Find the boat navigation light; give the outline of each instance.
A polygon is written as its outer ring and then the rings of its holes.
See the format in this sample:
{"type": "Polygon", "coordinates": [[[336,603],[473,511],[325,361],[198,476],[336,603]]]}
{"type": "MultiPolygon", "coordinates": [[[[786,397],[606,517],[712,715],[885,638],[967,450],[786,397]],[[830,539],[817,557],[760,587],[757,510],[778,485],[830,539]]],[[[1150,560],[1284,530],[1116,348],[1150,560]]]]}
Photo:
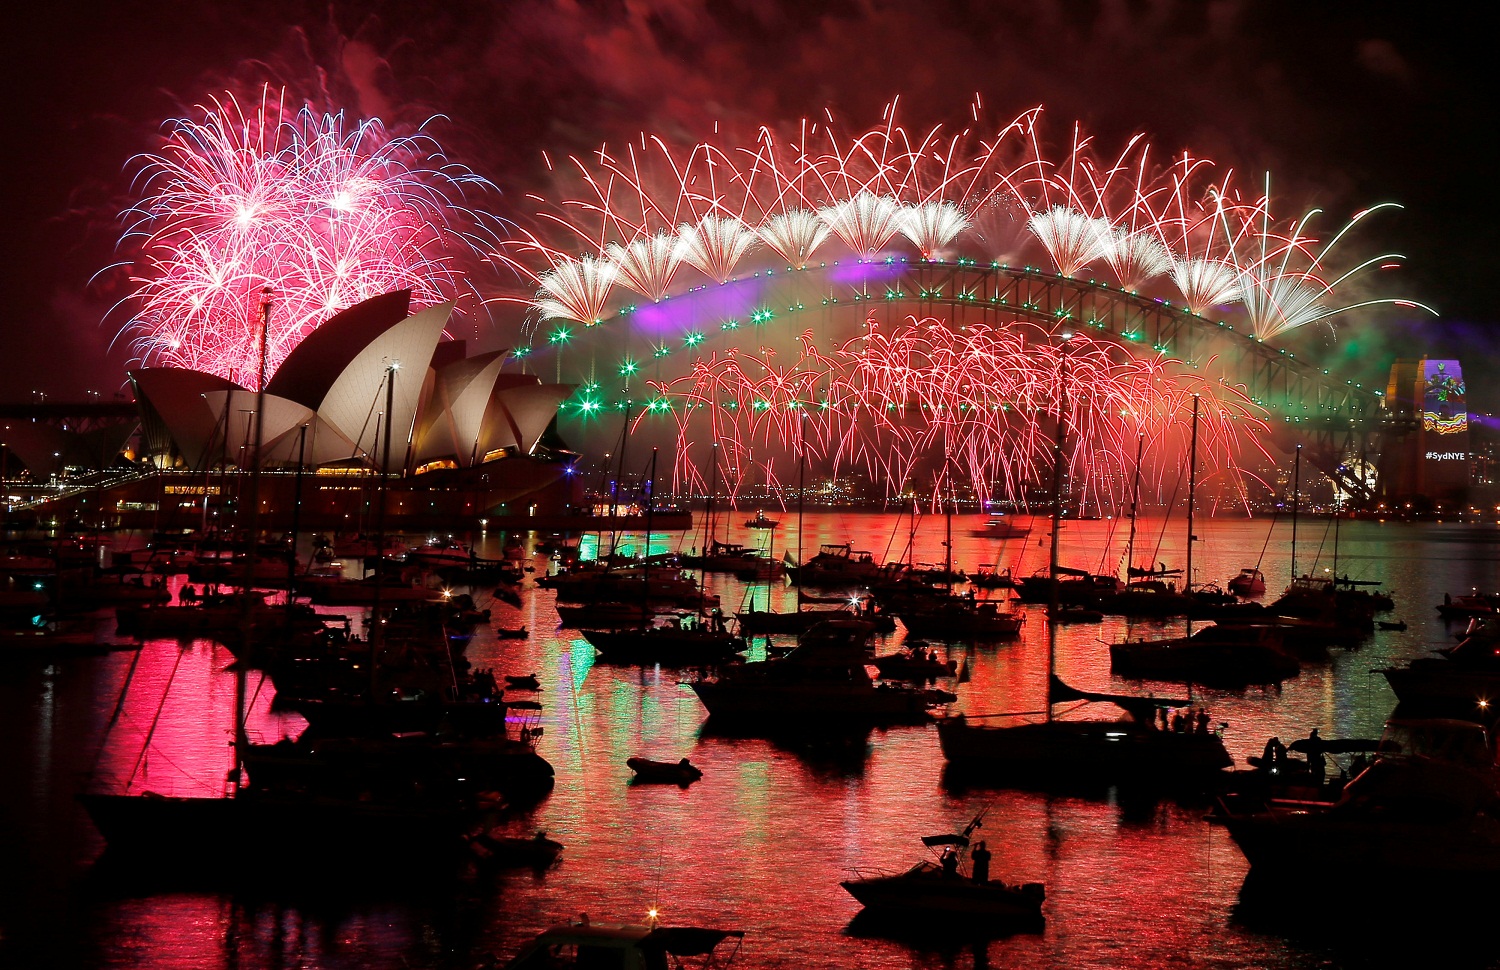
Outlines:
{"type": "Polygon", "coordinates": [[[657,923],[659,916],[659,911],[654,905],[647,910],[647,917],[648,921],[651,925],[655,925],[657,923]]]}
{"type": "Polygon", "coordinates": [[[1478,706],[1482,709],[1487,709],[1489,705],[1487,699],[1479,699],[1478,706]]]}

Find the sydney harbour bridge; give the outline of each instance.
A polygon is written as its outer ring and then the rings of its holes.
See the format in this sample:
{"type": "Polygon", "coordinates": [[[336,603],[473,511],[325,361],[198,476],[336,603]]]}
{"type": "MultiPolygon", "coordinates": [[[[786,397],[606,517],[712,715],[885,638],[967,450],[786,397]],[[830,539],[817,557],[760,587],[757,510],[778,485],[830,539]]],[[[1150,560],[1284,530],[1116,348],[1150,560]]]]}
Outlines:
{"type": "Polygon", "coordinates": [[[796,335],[840,347],[873,326],[890,330],[904,321],[924,320],[948,328],[1008,327],[1021,320],[1055,339],[1077,332],[1130,356],[1170,360],[1177,373],[1212,370],[1214,383],[1232,386],[1248,412],[1258,416],[1266,451],[1290,456],[1300,446],[1308,477],[1321,471],[1356,505],[1386,496],[1384,462],[1406,460],[1398,444],[1421,428],[1420,408],[1389,406],[1385,389],[1366,386],[1287,349],[1256,338],[1235,327],[1234,317],[1203,316],[1165,299],[1133,292],[1097,279],[1076,278],[1033,266],[894,256],[878,260],[834,259],[804,268],[756,272],[724,283],[693,286],[658,300],[626,305],[603,315],[596,326],[553,321],[538,328],[531,346],[518,349],[522,365],[550,380],[578,382],[580,391],[559,416],[562,436],[604,449],[619,438],[620,420],[608,417],[628,405],[635,409],[630,443],[673,444],[663,429],[673,422],[650,411],[683,406],[659,394],[709,357],[751,359],[770,370],[779,359],[784,376],[796,335]]]}

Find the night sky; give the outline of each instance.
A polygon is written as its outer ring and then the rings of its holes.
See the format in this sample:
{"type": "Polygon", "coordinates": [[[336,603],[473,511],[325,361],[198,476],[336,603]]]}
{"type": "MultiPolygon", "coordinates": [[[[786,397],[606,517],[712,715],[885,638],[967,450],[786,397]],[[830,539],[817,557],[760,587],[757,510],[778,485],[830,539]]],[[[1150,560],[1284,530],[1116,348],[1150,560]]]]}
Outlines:
{"type": "MultiPolygon", "coordinates": [[[[1322,206],[1331,227],[1371,204],[1395,200],[1407,208],[1361,226],[1363,253],[1402,252],[1407,268],[1381,277],[1382,295],[1408,297],[1439,309],[1437,321],[1397,309],[1340,318],[1336,337],[1325,326],[1299,336],[1301,351],[1379,384],[1392,356],[1423,353],[1464,359],[1474,408],[1493,411],[1500,399],[1484,378],[1499,357],[1491,268],[1500,249],[1493,178],[1497,128],[1490,33],[1453,6],[1372,3],[1216,2],[1026,2],[688,0],[591,3],[473,0],[450,2],[65,3],[24,4],[8,17],[5,178],[10,214],[4,235],[8,290],[0,400],[26,400],[39,389],[55,400],[120,390],[129,352],[109,344],[124,317],[105,317],[123,290],[94,274],[114,261],[119,212],[130,202],[130,157],[158,146],[162,121],[223,90],[252,91],[269,79],[304,97],[399,127],[444,114],[433,130],[452,157],[499,185],[498,212],[542,179],[542,152],[556,157],[651,131],[677,141],[743,135],[832,109],[845,131],[875,126],[894,97],[906,127],[963,126],[977,91],[996,126],[1041,103],[1055,139],[1078,120],[1108,154],[1139,130],[1163,153],[1190,149],[1255,184],[1270,170],[1279,215],[1322,206]]],[[[519,311],[500,308],[481,341],[501,346],[513,338],[519,311]]],[[[503,286],[499,276],[477,269],[477,287],[503,286]]]]}

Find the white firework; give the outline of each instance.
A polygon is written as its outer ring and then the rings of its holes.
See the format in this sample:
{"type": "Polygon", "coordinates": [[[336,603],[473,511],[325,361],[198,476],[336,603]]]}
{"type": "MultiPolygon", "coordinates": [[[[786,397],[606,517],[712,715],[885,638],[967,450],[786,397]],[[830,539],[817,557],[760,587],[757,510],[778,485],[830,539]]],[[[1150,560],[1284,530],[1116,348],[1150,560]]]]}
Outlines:
{"type": "Polygon", "coordinates": [[[604,304],[609,295],[616,273],[614,263],[582,254],[578,259],[567,258],[553,264],[551,269],[537,278],[540,289],[532,306],[539,311],[543,319],[562,318],[574,320],[587,326],[593,326],[601,322],[604,304]]]}
{"type": "Polygon", "coordinates": [[[678,228],[679,239],[677,253],[679,259],[694,266],[716,282],[723,283],[733,276],[736,267],[745,254],[750,251],[760,237],[738,218],[706,215],[694,226],[684,224],[678,228]]]}
{"type": "Polygon", "coordinates": [[[1111,244],[1111,228],[1107,220],[1091,218],[1083,213],[1063,206],[1055,206],[1047,211],[1035,213],[1028,219],[1028,226],[1047,249],[1061,275],[1072,276],[1091,262],[1103,256],[1111,244]]]}
{"type": "Polygon", "coordinates": [[[769,218],[759,227],[759,234],[762,240],[794,267],[804,268],[814,252],[831,234],[830,228],[816,213],[805,209],[796,208],[769,218]]]}
{"type": "Polygon", "coordinates": [[[1115,274],[1122,288],[1135,290],[1148,280],[1165,274],[1171,270],[1172,264],[1171,256],[1162,242],[1154,233],[1147,231],[1132,232],[1119,226],[1112,233],[1103,257],[1115,274]]]}
{"type": "Polygon", "coordinates": [[[613,243],[606,246],[605,253],[616,270],[618,280],[630,289],[651,300],[658,301],[666,296],[681,261],[679,253],[680,242],[673,234],[659,232],[651,236],[636,239],[625,246],[613,243]]]}
{"type": "Polygon", "coordinates": [[[1232,264],[1218,260],[1206,259],[1173,260],[1170,274],[1190,312],[1200,315],[1211,307],[1233,302],[1240,299],[1239,272],[1232,264]]]}
{"type": "Polygon", "coordinates": [[[920,205],[902,207],[898,225],[900,231],[917,246],[924,258],[930,258],[938,254],[970,226],[969,220],[958,206],[950,202],[933,202],[920,205]]]}
{"type": "Polygon", "coordinates": [[[837,236],[859,256],[871,256],[878,252],[897,231],[901,207],[895,199],[862,190],[851,198],[819,210],[818,214],[837,236]]]}
{"type": "Polygon", "coordinates": [[[1279,273],[1260,276],[1250,270],[1239,274],[1238,285],[1240,298],[1250,322],[1250,334],[1262,341],[1286,332],[1331,316],[1338,311],[1319,302],[1327,292],[1326,286],[1314,276],[1298,273],[1279,273]]]}

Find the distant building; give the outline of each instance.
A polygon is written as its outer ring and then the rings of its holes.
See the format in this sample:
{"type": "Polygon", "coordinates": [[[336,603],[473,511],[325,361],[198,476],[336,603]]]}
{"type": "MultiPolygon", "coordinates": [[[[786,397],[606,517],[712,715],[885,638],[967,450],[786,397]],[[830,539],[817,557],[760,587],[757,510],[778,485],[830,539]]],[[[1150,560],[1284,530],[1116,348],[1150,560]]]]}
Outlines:
{"type": "Polygon", "coordinates": [[[1472,458],[1465,384],[1459,360],[1397,359],[1391,369],[1385,402],[1385,435],[1380,464],[1382,492],[1391,500],[1418,498],[1435,503],[1461,502],[1466,498],[1472,479],[1472,458]]]}

